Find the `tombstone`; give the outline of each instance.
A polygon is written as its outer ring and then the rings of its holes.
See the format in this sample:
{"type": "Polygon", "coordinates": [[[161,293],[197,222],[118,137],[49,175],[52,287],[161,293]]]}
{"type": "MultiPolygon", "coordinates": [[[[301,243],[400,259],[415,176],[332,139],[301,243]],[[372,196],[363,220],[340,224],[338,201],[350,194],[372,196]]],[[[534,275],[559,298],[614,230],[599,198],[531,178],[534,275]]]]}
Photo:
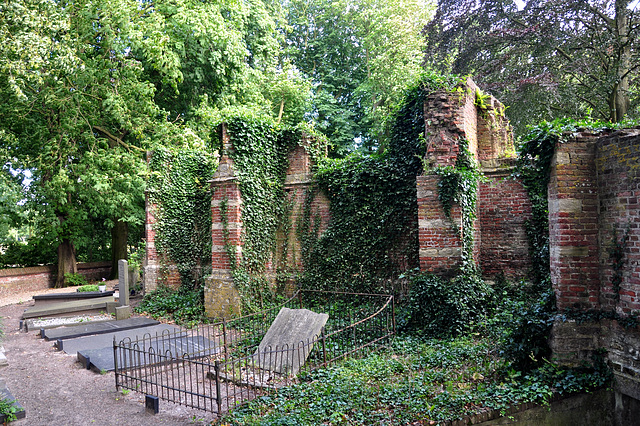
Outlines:
{"type": "Polygon", "coordinates": [[[129,291],[128,268],[127,260],[121,259],[118,262],[118,277],[119,281],[118,285],[119,295],[119,306],[129,306],[129,291]]]}
{"type": "Polygon", "coordinates": [[[265,335],[253,357],[257,365],[262,369],[281,374],[296,375],[304,364],[313,346],[313,342],[318,340],[328,319],[329,314],[319,314],[306,309],[291,309],[283,307],[265,335]]]}

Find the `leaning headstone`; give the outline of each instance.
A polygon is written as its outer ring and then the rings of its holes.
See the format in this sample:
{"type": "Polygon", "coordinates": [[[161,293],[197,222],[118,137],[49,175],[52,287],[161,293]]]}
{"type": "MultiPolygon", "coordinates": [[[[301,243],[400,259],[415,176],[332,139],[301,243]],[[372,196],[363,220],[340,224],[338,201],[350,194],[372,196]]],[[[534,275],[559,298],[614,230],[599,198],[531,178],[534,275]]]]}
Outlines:
{"type": "Polygon", "coordinates": [[[328,319],[328,314],[319,314],[306,309],[296,309],[282,308],[261,342],[254,356],[254,360],[260,368],[281,374],[296,375],[304,364],[315,342],[320,337],[322,330],[328,319]]]}
{"type": "Polygon", "coordinates": [[[120,259],[118,262],[118,277],[119,281],[118,285],[119,295],[119,302],[120,306],[129,306],[129,292],[128,269],[128,265],[126,260],[120,259]]]}

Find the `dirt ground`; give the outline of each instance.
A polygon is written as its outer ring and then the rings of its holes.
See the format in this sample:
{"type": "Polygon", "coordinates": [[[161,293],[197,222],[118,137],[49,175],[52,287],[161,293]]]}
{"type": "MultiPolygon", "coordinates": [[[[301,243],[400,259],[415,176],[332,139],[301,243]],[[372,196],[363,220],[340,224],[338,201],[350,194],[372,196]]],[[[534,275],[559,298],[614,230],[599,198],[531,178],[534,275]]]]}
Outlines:
{"type": "MultiPolygon", "coordinates": [[[[117,391],[113,372],[102,375],[82,368],[75,357],[55,350],[52,343],[38,337],[34,331],[27,333],[19,329],[20,316],[25,309],[33,305],[30,294],[18,294],[0,300],[0,319],[4,335],[1,343],[8,361],[8,366],[0,368],[0,378],[4,379],[10,391],[26,411],[26,418],[12,422],[15,426],[38,425],[133,425],[139,426],[165,425],[208,425],[216,419],[214,414],[177,405],[160,400],[160,414],[147,413],[144,404],[144,395],[136,392],[117,391]]],[[[66,290],[50,290],[37,293],[60,292],[66,290]]]]}

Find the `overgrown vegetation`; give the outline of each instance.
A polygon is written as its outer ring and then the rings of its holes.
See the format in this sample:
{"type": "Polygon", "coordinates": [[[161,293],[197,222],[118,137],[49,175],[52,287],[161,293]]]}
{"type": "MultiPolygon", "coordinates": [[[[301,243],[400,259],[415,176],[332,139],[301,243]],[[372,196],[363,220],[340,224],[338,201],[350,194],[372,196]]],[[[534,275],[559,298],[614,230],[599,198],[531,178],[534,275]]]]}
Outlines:
{"type": "Polygon", "coordinates": [[[0,401],[0,417],[4,417],[4,423],[8,423],[17,420],[16,412],[18,412],[18,407],[14,404],[16,404],[16,400],[10,400],[6,398],[2,398],[0,401]]]}
{"type": "Polygon", "coordinates": [[[152,155],[150,162],[151,175],[148,182],[150,202],[158,204],[155,227],[157,250],[166,254],[169,261],[175,265],[180,276],[182,285],[186,290],[195,289],[203,285],[203,278],[210,266],[211,246],[211,196],[209,183],[216,166],[215,156],[206,151],[157,149],[152,155]]]}
{"type": "Polygon", "coordinates": [[[156,319],[173,321],[180,325],[191,327],[209,322],[204,309],[202,288],[192,289],[185,287],[175,290],[163,286],[151,293],[145,296],[142,301],[135,309],[136,312],[146,314],[156,319]]]}
{"type": "MultiPolygon", "coordinates": [[[[320,164],[316,177],[318,187],[329,197],[331,220],[328,228],[320,238],[304,238],[303,255],[305,271],[299,282],[303,288],[326,289],[378,293],[401,293],[407,290],[394,287],[401,272],[417,266],[418,259],[416,177],[422,170],[422,159],[425,153],[424,136],[424,99],[430,92],[442,88],[454,90],[460,80],[457,76],[442,75],[427,71],[419,83],[408,90],[404,101],[395,112],[390,129],[391,140],[387,150],[383,154],[366,157],[357,155],[337,160],[328,160],[320,164]]],[[[312,229],[313,219],[308,217],[303,229],[312,229]]]]}

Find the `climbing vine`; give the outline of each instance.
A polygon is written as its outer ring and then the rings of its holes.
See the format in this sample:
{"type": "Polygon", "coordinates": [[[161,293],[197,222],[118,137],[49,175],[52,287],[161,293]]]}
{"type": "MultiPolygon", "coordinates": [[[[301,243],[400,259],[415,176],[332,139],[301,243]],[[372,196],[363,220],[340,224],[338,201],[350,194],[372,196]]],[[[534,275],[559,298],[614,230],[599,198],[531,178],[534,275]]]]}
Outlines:
{"type": "Polygon", "coordinates": [[[474,222],[477,217],[477,203],[478,183],[483,179],[473,155],[469,150],[467,140],[462,138],[459,142],[459,150],[455,166],[443,166],[434,168],[434,172],[440,176],[440,180],[438,184],[438,195],[446,217],[450,220],[455,231],[461,236],[462,244],[461,258],[463,271],[470,272],[475,270],[475,265],[473,257],[474,227],[474,222]],[[457,204],[460,209],[460,225],[452,220],[451,211],[453,204],[457,204]]]}
{"type": "Polygon", "coordinates": [[[155,228],[157,251],[166,253],[171,262],[176,266],[181,278],[182,285],[189,289],[202,285],[202,278],[206,273],[205,269],[210,267],[211,239],[211,197],[209,182],[217,165],[215,157],[209,152],[189,150],[170,151],[164,148],[160,148],[153,152],[150,162],[151,174],[148,183],[150,201],[158,205],[155,228]]]}
{"type": "Polygon", "coordinates": [[[427,69],[422,81],[407,91],[404,102],[395,111],[389,130],[391,138],[385,153],[369,156],[355,154],[343,159],[332,159],[321,162],[316,173],[317,187],[329,198],[331,220],[325,232],[318,238],[315,223],[306,206],[301,228],[309,238],[302,239],[304,271],[299,283],[307,288],[368,292],[399,292],[398,279],[402,272],[418,266],[418,250],[416,177],[421,171],[426,148],[424,142],[424,105],[427,95],[440,88],[455,89],[460,81],[458,77],[438,74],[427,69]]]}
{"type": "MultiPolygon", "coordinates": [[[[255,311],[277,296],[265,275],[267,263],[276,258],[278,229],[284,228],[282,237],[286,242],[290,228],[291,202],[285,197],[284,184],[288,163],[288,154],[302,139],[302,130],[298,128],[277,129],[270,121],[250,116],[238,116],[228,119],[227,126],[229,135],[233,148],[228,154],[233,161],[238,184],[242,195],[242,255],[238,258],[235,247],[229,240],[227,210],[226,201],[221,205],[221,209],[226,250],[231,261],[235,286],[242,296],[243,308],[247,311],[255,311]]],[[[315,139],[309,138],[306,148],[314,153],[322,151],[315,139]]],[[[285,257],[287,249],[283,247],[285,257]]]]}

